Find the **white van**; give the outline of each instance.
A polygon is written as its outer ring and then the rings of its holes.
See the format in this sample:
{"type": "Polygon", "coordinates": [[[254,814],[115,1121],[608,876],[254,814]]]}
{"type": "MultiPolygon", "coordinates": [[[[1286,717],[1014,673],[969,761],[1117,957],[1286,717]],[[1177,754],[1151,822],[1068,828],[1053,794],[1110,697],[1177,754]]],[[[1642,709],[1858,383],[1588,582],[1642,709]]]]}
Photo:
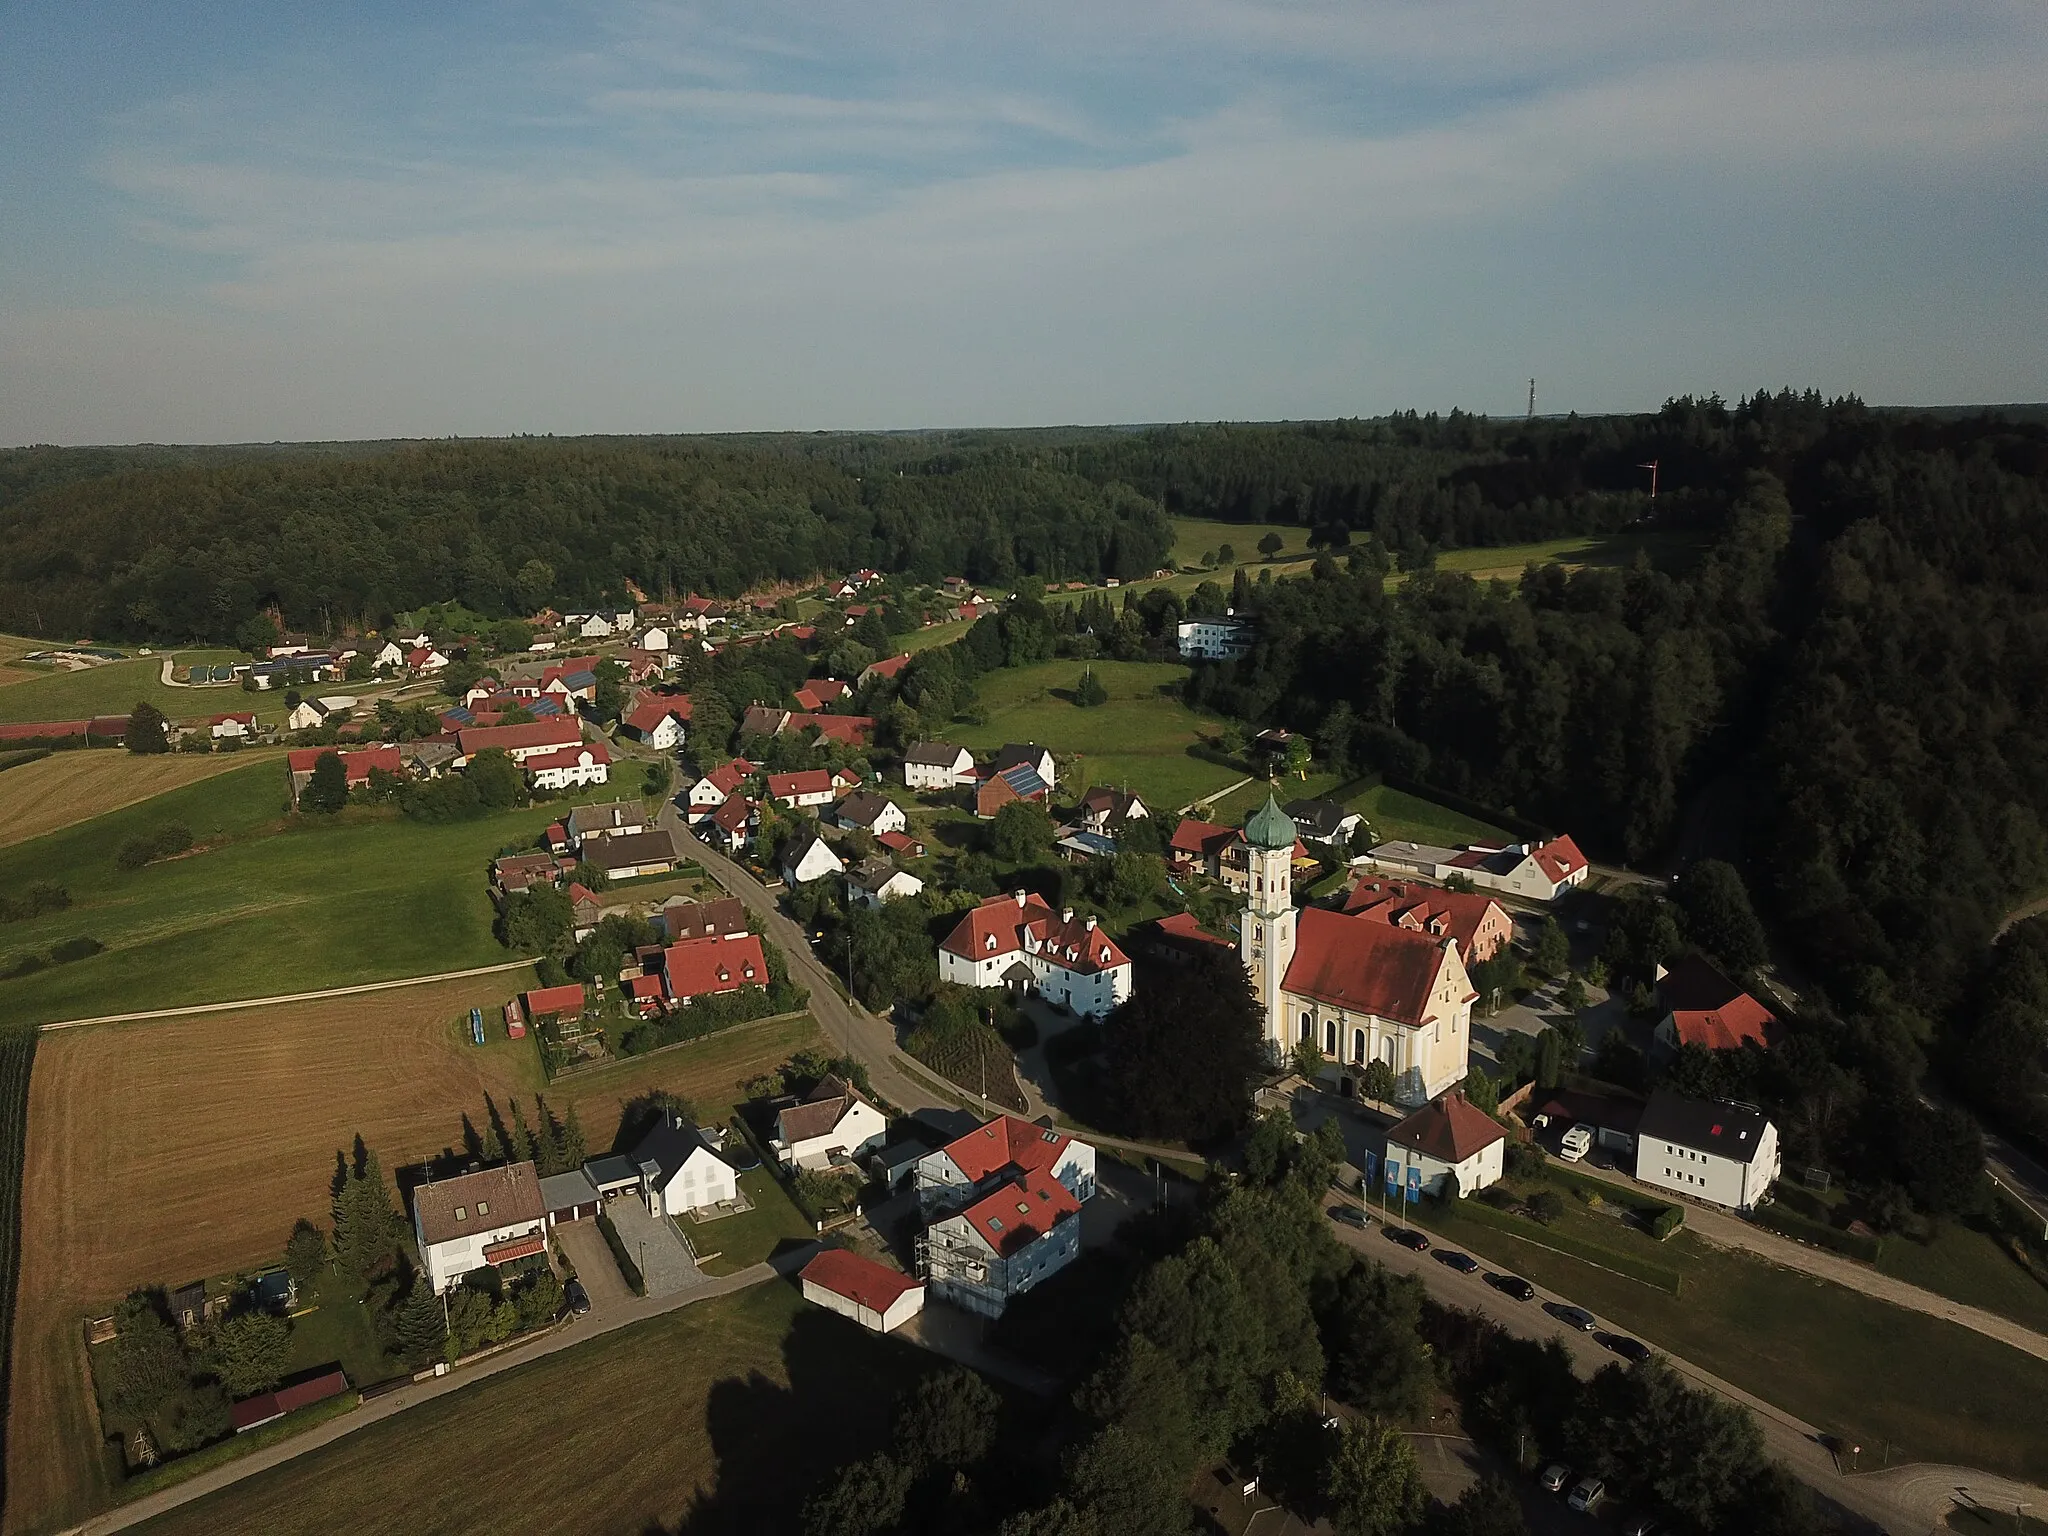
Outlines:
{"type": "Polygon", "coordinates": [[[1560,1154],[1565,1161],[1576,1162],[1585,1158],[1593,1145],[1593,1133],[1587,1126],[1575,1125],[1565,1133],[1561,1141],[1560,1154]]]}

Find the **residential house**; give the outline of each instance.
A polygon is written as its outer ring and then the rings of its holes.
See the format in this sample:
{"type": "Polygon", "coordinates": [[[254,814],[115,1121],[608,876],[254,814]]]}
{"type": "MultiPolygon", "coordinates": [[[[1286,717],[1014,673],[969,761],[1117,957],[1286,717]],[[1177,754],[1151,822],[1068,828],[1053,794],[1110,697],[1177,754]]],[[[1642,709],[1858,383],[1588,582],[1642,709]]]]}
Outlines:
{"type": "Polygon", "coordinates": [[[976,779],[974,760],[968,749],[943,742],[921,742],[914,745],[905,756],[903,774],[906,787],[916,790],[949,790],[974,783],[976,779]]]}
{"type": "Polygon", "coordinates": [[[1363,819],[1360,814],[1337,802],[1315,799],[1298,799],[1288,803],[1285,808],[1287,815],[1296,822],[1298,836],[1305,841],[1324,844],[1341,852],[1346,849],[1363,819]]]}
{"type": "Polygon", "coordinates": [[[635,1147],[630,1157],[642,1172],[650,1215],[679,1217],[737,1199],[737,1175],[702,1130],[677,1111],[662,1115],[635,1147]]]}
{"type": "Polygon", "coordinates": [[[1249,885],[1249,872],[1242,837],[1238,829],[1185,817],[1178,824],[1168,846],[1167,859],[1169,869],[1178,875],[1199,874],[1220,881],[1231,891],[1242,894],[1249,885]]]}
{"type": "Polygon", "coordinates": [[[1470,966],[1490,959],[1513,940],[1513,920],[1499,902],[1485,893],[1453,891],[1403,882],[1387,881],[1368,876],[1353,884],[1341,907],[1346,914],[1368,918],[1439,937],[1451,937],[1458,942],[1460,956],[1470,966]]]}
{"type": "Polygon", "coordinates": [[[854,1085],[835,1075],[828,1075],[801,1101],[779,1110],[770,1146],[784,1167],[820,1168],[855,1159],[884,1142],[888,1128],[887,1119],[854,1085]]]}
{"type": "Polygon", "coordinates": [[[1753,1106],[1686,1098],[1662,1089],[1652,1092],[1637,1129],[1635,1177],[1641,1182],[1738,1211],[1753,1209],[1779,1175],[1780,1164],[1779,1138],[1774,1124],[1753,1106]]]}
{"type": "Polygon", "coordinates": [[[736,757],[695,781],[690,787],[685,798],[687,819],[693,823],[704,819],[739,791],[744,782],[756,771],[755,764],[736,757]]]}
{"type": "Polygon", "coordinates": [[[604,614],[590,614],[579,619],[572,615],[571,620],[575,622],[578,636],[584,639],[608,638],[616,632],[616,626],[612,616],[604,614]]]}
{"type": "Polygon", "coordinates": [[[481,751],[504,750],[514,761],[524,765],[532,758],[547,755],[578,746],[583,742],[583,729],[579,720],[563,715],[522,724],[464,728],[457,733],[459,756],[454,766],[463,767],[481,751]]]}
{"type": "Polygon", "coordinates": [[[1271,796],[1247,821],[1242,838],[1249,878],[1246,907],[1239,915],[1239,949],[1264,1017],[1262,1033],[1272,1056],[1284,1057],[1302,1040],[1313,1040],[1339,1070],[1340,1087],[1355,1092],[1358,1076],[1371,1061],[1385,1062],[1395,1076],[1397,1102],[1418,1107],[1460,1083],[1467,1073],[1471,1005],[1476,999],[1456,940],[1372,918],[1313,907],[1295,909],[1292,897],[1292,861],[1299,846],[1294,825],[1271,796]]]}
{"type": "Polygon", "coordinates": [[[670,637],[666,629],[656,626],[647,628],[637,639],[636,646],[640,650],[651,653],[665,653],[671,649],[670,637]]]}
{"type": "Polygon", "coordinates": [[[844,770],[817,769],[767,775],[767,793],[769,798],[789,809],[813,809],[829,804],[858,785],[858,778],[844,770]]]}
{"type": "Polygon", "coordinates": [[[1469,879],[1474,886],[1538,901],[1549,901],[1582,883],[1589,873],[1589,863],[1568,835],[1541,844],[1475,845],[1453,848],[1402,841],[1385,842],[1372,848],[1368,856],[1377,868],[1396,873],[1410,873],[1438,882],[1457,874],[1469,879]]]}
{"type": "Polygon", "coordinates": [[[1766,1006],[1739,987],[1704,957],[1694,952],[1658,968],[1656,982],[1658,998],[1663,1014],[1655,1033],[1657,1045],[1674,1053],[1681,1045],[1697,1045],[1709,1050],[1736,1050],[1746,1043],[1768,1048],[1778,1021],[1766,1006]]]}
{"type": "Polygon", "coordinates": [[[224,740],[244,741],[258,733],[258,720],[254,712],[229,712],[211,716],[208,721],[211,739],[217,742],[224,740]]]}
{"type": "Polygon", "coordinates": [[[1250,653],[1253,636],[1252,628],[1247,622],[1230,617],[1185,620],[1177,623],[1177,646],[1181,659],[1214,661],[1239,659],[1250,653]]]}
{"type": "Polygon", "coordinates": [[[920,1250],[920,1265],[932,1293],[980,1316],[999,1317],[1011,1301],[1068,1265],[1080,1251],[1080,1204],[1094,1192],[1094,1150],[1060,1133],[1005,1116],[920,1159],[916,1176],[920,1206],[929,1221],[920,1250]]]}
{"type": "Polygon", "coordinates": [[[1071,863],[1083,863],[1093,859],[1113,857],[1118,850],[1114,839],[1105,835],[1079,828],[1066,829],[1055,845],[1071,863]]]}
{"type": "Polygon", "coordinates": [[[1000,773],[1012,767],[1023,766],[1030,768],[1049,790],[1056,787],[1055,761],[1050,750],[1035,744],[1005,744],[997,753],[991,766],[991,773],[1000,773]]]}
{"type": "Polygon", "coordinates": [[[1423,1194],[1441,1197],[1453,1191],[1461,1198],[1496,1182],[1502,1177],[1507,1132],[1497,1121],[1471,1104],[1456,1088],[1401,1120],[1386,1132],[1386,1179],[1390,1188],[1418,1186],[1423,1194]]]}
{"type": "Polygon", "coordinates": [[[940,979],[973,988],[1001,987],[1012,992],[1035,991],[1046,1000],[1092,1018],[1100,1018],[1132,995],[1133,963],[1093,917],[1077,918],[1070,907],[1057,914],[1037,895],[1021,891],[989,898],[967,912],[939,948],[940,979]]]}
{"type": "Polygon", "coordinates": [[[1098,786],[1088,788],[1079,803],[1077,821],[1088,831],[1099,835],[1114,837],[1129,822],[1150,817],[1149,810],[1137,794],[1117,788],[1098,786]]]}
{"type": "Polygon", "coordinates": [[[842,680],[830,678],[814,678],[807,681],[796,689],[793,696],[800,710],[810,713],[818,713],[848,698],[852,691],[850,685],[842,680]]]}
{"type": "Polygon", "coordinates": [[[697,831],[707,841],[729,854],[742,852],[756,841],[760,824],[760,811],[755,804],[735,795],[722,802],[711,815],[698,824],[697,831]]]}
{"type": "Polygon", "coordinates": [[[572,937],[579,942],[597,928],[604,916],[603,906],[594,893],[580,883],[572,882],[567,888],[572,910],[572,937]]]}
{"type": "Polygon", "coordinates": [[[890,901],[917,896],[924,888],[924,882],[916,876],[899,869],[886,857],[876,854],[846,871],[847,895],[850,901],[876,910],[890,901]]]}
{"type": "Polygon", "coordinates": [[[657,750],[671,750],[683,745],[686,739],[686,728],[692,712],[691,699],[686,695],[649,694],[634,705],[621,723],[623,728],[644,744],[657,750]]]}
{"type": "Polygon", "coordinates": [[[1025,1174],[1044,1173],[1064,1185],[1077,1201],[1085,1203],[1097,1190],[1097,1153],[1092,1145],[1057,1130],[1005,1115],[955,1131],[943,1145],[918,1157],[915,1178],[920,1212],[926,1219],[967,1206],[996,1186],[1025,1174]]]}
{"type": "Polygon", "coordinates": [[[806,731],[815,731],[817,743],[832,741],[851,746],[865,746],[871,743],[875,726],[874,718],[865,716],[805,713],[791,713],[783,720],[782,732],[800,734],[806,731]]]}
{"type": "Polygon", "coordinates": [[[689,1006],[696,998],[734,992],[750,986],[767,987],[770,977],[760,937],[749,932],[677,941],[664,948],[656,961],[669,1002],[675,1007],[689,1006]]]}
{"type": "Polygon", "coordinates": [[[646,830],[646,815],[639,801],[621,800],[612,802],[579,806],[572,809],[566,821],[566,828],[570,845],[580,849],[585,843],[638,834],[646,830]]]}
{"type": "Polygon", "coordinates": [[[419,1185],[413,1192],[415,1231],[420,1254],[432,1289],[445,1293],[474,1269],[503,1264],[546,1253],[545,1213],[536,1166],[528,1161],[419,1185]]]}
{"type": "Polygon", "coordinates": [[[404,667],[408,651],[395,640],[386,640],[372,655],[372,667],[380,671],[392,671],[404,667]]]}
{"type": "Polygon", "coordinates": [[[847,1249],[825,1249],[818,1253],[799,1274],[804,1299],[852,1319],[874,1332],[889,1333],[922,1310],[926,1289],[920,1281],[847,1249]]]}
{"type": "Polygon", "coordinates": [[[287,764],[295,803],[312,778],[320,758],[331,753],[339,757],[345,772],[348,789],[351,793],[368,785],[372,771],[379,771],[396,776],[403,773],[403,762],[398,748],[392,744],[353,748],[319,747],[294,749],[287,754],[287,764]]]}
{"type": "Polygon", "coordinates": [[[858,686],[864,689],[879,680],[895,680],[912,660],[910,653],[903,653],[876,661],[862,670],[858,677],[858,686]]]}
{"type": "Polygon", "coordinates": [[[408,652],[405,658],[405,668],[416,677],[431,676],[445,670],[450,663],[450,659],[440,651],[429,646],[416,648],[408,652]]]}
{"type": "Polygon", "coordinates": [[[523,1014],[527,1021],[537,1024],[546,1019],[580,1020],[585,1007],[585,992],[581,983],[569,983],[563,985],[530,990],[522,994],[523,1014]]]}
{"type": "Polygon", "coordinates": [[[311,730],[348,719],[360,700],[356,696],[334,695],[303,700],[289,712],[286,718],[286,728],[292,730],[311,730]]]}
{"type": "Polygon", "coordinates": [[[742,738],[759,737],[772,737],[780,734],[791,715],[791,711],[778,707],[753,704],[743,711],[739,728],[742,738]]]}
{"type": "Polygon", "coordinates": [[[643,1018],[651,1017],[660,1011],[665,1002],[665,988],[663,978],[658,974],[643,973],[639,975],[624,975],[620,983],[625,1003],[643,1018]]]}
{"type": "Polygon", "coordinates": [[[738,897],[725,897],[703,903],[678,896],[664,904],[659,915],[659,925],[671,941],[734,935],[749,931],[744,904],[738,897]]]}
{"type": "Polygon", "coordinates": [[[1043,804],[1049,799],[1050,784],[1028,765],[1018,764],[994,772],[976,786],[975,807],[977,818],[992,819],[1005,805],[1015,802],[1043,804]]]}
{"type": "Polygon", "coordinates": [[[845,866],[843,861],[821,837],[814,834],[806,838],[792,839],[784,854],[782,872],[785,883],[792,887],[829,876],[843,874],[845,866]]]}
{"type": "Polygon", "coordinates": [[[666,873],[673,869],[678,861],[673,840],[667,830],[656,829],[588,840],[581,847],[581,859],[604,873],[608,879],[621,880],[666,873]]]}
{"type": "Polygon", "coordinates": [[[600,741],[527,757],[523,764],[532,788],[558,791],[603,784],[608,781],[611,756],[608,748],[600,741]]]}
{"type": "Polygon", "coordinates": [[[861,789],[848,794],[833,807],[832,818],[842,828],[865,830],[877,836],[885,832],[902,832],[908,829],[907,816],[901,807],[877,791],[861,789]]]}
{"type": "Polygon", "coordinates": [[[563,868],[554,855],[543,850],[501,857],[493,861],[493,881],[499,890],[509,895],[525,891],[537,885],[553,885],[559,883],[563,868]]]}
{"type": "Polygon", "coordinates": [[[1232,942],[1205,931],[1192,913],[1182,912],[1169,915],[1143,927],[1134,939],[1141,953],[1149,958],[1168,965],[1184,965],[1197,956],[1217,948],[1233,949],[1232,942]]]}

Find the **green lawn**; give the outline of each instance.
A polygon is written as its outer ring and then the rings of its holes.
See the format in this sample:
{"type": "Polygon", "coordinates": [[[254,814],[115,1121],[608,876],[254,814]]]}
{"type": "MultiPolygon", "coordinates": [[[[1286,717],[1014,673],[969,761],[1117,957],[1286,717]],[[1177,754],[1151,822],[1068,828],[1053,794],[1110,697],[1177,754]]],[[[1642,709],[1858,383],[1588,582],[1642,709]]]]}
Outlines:
{"type": "Polygon", "coordinates": [[[1604,1324],[1634,1332],[1817,1426],[1868,1446],[1888,1440],[1897,1448],[1895,1458],[1964,1464],[2037,1480],[2048,1474],[2048,1438],[2039,1434],[2039,1406],[2048,1392],[2048,1364],[1972,1332],[1758,1260],[1714,1247],[1683,1231],[1661,1245],[1586,1211],[1570,1196],[1560,1231],[1598,1236],[1607,1246],[1669,1266],[1684,1276],[1681,1297],[1536,1246],[1461,1215],[1426,1207],[1421,1222],[1443,1240],[1504,1265],[1594,1311],[1604,1324]]]}
{"type": "Polygon", "coordinates": [[[1177,664],[1134,662],[1087,662],[1110,694],[1109,703],[1085,709],[1058,695],[1070,694],[1082,673],[1084,662],[1054,661],[1029,667],[994,671],[978,681],[980,699],[989,719],[984,726],[954,725],[947,737],[982,753],[1011,742],[1035,742],[1076,763],[1063,767],[1057,798],[1069,802],[1091,784],[1113,784],[1136,790],[1157,812],[1168,813],[1243,776],[1230,769],[1189,755],[1188,748],[1214,723],[1158,690],[1188,676],[1188,668],[1177,664]]]}
{"type": "Polygon", "coordinates": [[[6,927],[0,938],[0,967],[75,935],[98,939],[106,952],[7,982],[9,1020],[35,1022],[290,992],[467,968],[510,958],[491,935],[492,912],[486,889],[487,860],[500,846],[527,843],[557,808],[532,808],[453,825],[427,827],[387,811],[351,810],[335,818],[287,816],[285,770],[276,760],[251,765],[0,852],[0,889],[51,879],[69,888],[74,905],[67,911],[6,927]],[[196,852],[135,871],[119,870],[114,857],[124,842],[173,822],[188,826],[197,841],[196,852]]]}
{"type": "Polygon", "coordinates": [[[1379,840],[1403,840],[1439,845],[1456,846],[1474,842],[1502,842],[1510,838],[1504,830],[1414,795],[1382,785],[1349,798],[1345,803],[1365,816],[1379,840]]]}
{"type": "Polygon", "coordinates": [[[2035,1330],[2048,1334],[2048,1289],[2028,1273],[1989,1235],[1957,1223],[1943,1222],[1937,1235],[1925,1244],[1903,1236],[1886,1237],[1876,1266],[1881,1272],[1965,1304],[2002,1315],[2035,1330]]]}
{"type": "MultiPolygon", "coordinates": [[[[1239,523],[1184,517],[1171,518],[1177,537],[1170,559],[1177,565],[1198,565],[1206,553],[1217,552],[1224,543],[1231,545],[1236,564],[1259,564],[1266,559],[1258,552],[1259,541],[1269,534],[1278,534],[1283,541],[1280,558],[1307,558],[1309,529],[1292,525],[1239,523]]],[[[1229,581],[1230,565],[1218,564],[1224,585],[1229,581]]]]}
{"type": "Polygon", "coordinates": [[[300,1289],[299,1306],[314,1309],[293,1317],[288,1375],[338,1362],[353,1386],[372,1385],[404,1370],[402,1364],[386,1355],[377,1342],[369,1308],[362,1301],[363,1287],[329,1269],[311,1285],[300,1289]]]}
{"type": "Polygon", "coordinates": [[[785,1243],[815,1241],[816,1231],[789,1198],[773,1172],[764,1165],[739,1175],[739,1187],[753,1201],[753,1210],[707,1223],[686,1223],[691,1240],[699,1253],[720,1255],[701,1266],[708,1275],[729,1275],[772,1257],[785,1243]]]}
{"type": "Polygon", "coordinates": [[[465,1536],[480,1529],[634,1533],[687,1528],[694,1536],[797,1529],[802,1503],[841,1462],[882,1446],[897,1393],[939,1364],[931,1356],[803,1303],[792,1285],[772,1282],[624,1328],[421,1405],[139,1526],[152,1536],[262,1530],[271,1536],[348,1530],[358,1536],[465,1536]]]}
{"type": "MultiPolygon", "coordinates": [[[[261,714],[283,716],[282,694],[249,694],[236,687],[194,689],[161,685],[162,654],[68,672],[23,668],[8,672],[32,671],[36,674],[0,687],[0,722],[63,720],[103,714],[128,714],[138,701],[147,700],[172,719],[254,708],[261,714]]],[[[247,661],[245,654],[231,651],[199,650],[175,652],[175,666],[180,670],[196,662],[247,661]]]]}

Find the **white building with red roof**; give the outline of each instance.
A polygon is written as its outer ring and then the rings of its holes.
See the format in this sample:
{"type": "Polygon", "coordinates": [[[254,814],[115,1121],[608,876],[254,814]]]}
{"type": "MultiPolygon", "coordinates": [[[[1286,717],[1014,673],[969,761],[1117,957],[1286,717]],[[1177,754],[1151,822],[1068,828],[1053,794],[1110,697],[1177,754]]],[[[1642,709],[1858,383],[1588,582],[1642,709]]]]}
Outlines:
{"type": "Polygon", "coordinates": [[[608,748],[601,742],[591,742],[527,756],[522,763],[532,788],[558,791],[607,783],[612,759],[608,748]]]}
{"type": "Polygon", "coordinates": [[[1342,911],[1439,937],[1450,936],[1458,940],[1460,956],[1469,966],[1489,959],[1514,938],[1511,915],[1493,897],[1479,892],[1460,892],[1406,882],[1390,881],[1368,875],[1353,886],[1343,904],[1342,911]]]}
{"type": "Polygon", "coordinates": [[[1005,1115],[920,1158],[916,1171],[917,1198],[929,1224],[919,1247],[919,1266],[934,1296],[983,1316],[1000,1317],[1008,1302],[1066,1266],[1080,1252],[1080,1205],[1095,1193],[1095,1149],[1062,1133],[1005,1115]]]}
{"type": "Polygon", "coordinates": [[[1375,845],[1367,857],[1376,868],[1394,873],[1411,873],[1439,883],[1453,874],[1469,879],[1474,886],[1545,903],[1584,882],[1591,865],[1570,836],[1561,836],[1544,843],[1478,844],[1454,848],[1400,841],[1375,845]]]}
{"type": "Polygon", "coordinates": [[[814,809],[831,803],[858,784],[857,777],[842,770],[815,769],[767,775],[767,796],[789,809],[814,809]]]}
{"type": "Polygon", "coordinates": [[[690,787],[686,799],[688,820],[696,822],[712,814],[731,797],[738,793],[745,781],[755,773],[756,765],[742,758],[734,758],[700,778],[690,787]]]}
{"type": "Polygon", "coordinates": [[[1455,937],[1401,926],[1368,915],[1293,906],[1291,864],[1297,841],[1293,823],[1271,795],[1243,829],[1249,880],[1248,905],[1240,915],[1239,949],[1264,1017],[1264,1037],[1275,1056],[1284,1056],[1304,1040],[1314,1041],[1348,1079],[1374,1061],[1385,1062],[1395,1076],[1397,1102],[1418,1106],[1462,1082],[1468,1068],[1471,1006],[1476,997],[1455,937]]]}
{"type": "Polygon", "coordinates": [[[1423,1193],[1439,1197],[1453,1190],[1461,1198],[1498,1181],[1502,1177],[1506,1134],[1501,1124],[1469,1102],[1460,1091],[1453,1090],[1405,1118],[1387,1131],[1386,1168],[1388,1185],[1406,1187],[1412,1182],[1423,1193]]]}
{"type": "Polygon", "coordinates": [[[644,744],[658,750],[670,750],[682,745],[686,738],[686,728],[693,712],[690,696],[650,694],[636,703],[621,724],[644,744]]]}
{"type": "Polygon", "coordinates": [[[1093,1146],[1057,1130],[1006,1115],[992,1120],[919,1159],[914,1174],[920,1209],[927,1218],[966,1206],[1000,1183],[1028,1174],[1046,1174],[1065,1186],[1078,1202],[1092,1198],[1096,1185],[1097,1156],[1093,1146]]]}
{"type": "Polygon", "coordinates": [[[940,980],[974,988],[1000,987],[1015,992],[1035,990],[1041,997],[1088,1017],[1100,1018],[1133,994],[1133,962],[1093,917],[1078,918],[1071,907],[1057,914],[1037,895],[1021,891],[989,898],[967,912],[938,949],[940,980]]]}
{"type": "Polygon", "coordinates": [[[923,1310],[925,1287],[919,1280],[846,1249],[826,1249],[813,1258],[799,1274],[804,1299],[850,1318],[873,1331],[888,1333],[923,1310]]]}
{"type": "Polygon", "coordinates": [[[463,767],[480,752],[491,749],[502,750],[522,765],[530,758],[576,746],[584,739],[581,722],[572,716],[565,715],[541,719],[522,724],[464,728],[458,732],[459,759],[454,766],[463,767]]]}

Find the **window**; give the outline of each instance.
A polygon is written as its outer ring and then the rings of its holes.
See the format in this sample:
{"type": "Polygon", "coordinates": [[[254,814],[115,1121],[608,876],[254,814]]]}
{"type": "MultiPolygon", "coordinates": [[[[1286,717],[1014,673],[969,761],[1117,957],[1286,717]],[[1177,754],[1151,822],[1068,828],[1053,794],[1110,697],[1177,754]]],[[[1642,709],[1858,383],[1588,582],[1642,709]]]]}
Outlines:
{"type": "Polygon", "coordinates": [[[489,1206],[487,1201],[478,1201],[477,1210],[479,1216],[488,1216],[489,1212],[489,1206]]]}
{"type": "Polygon", "coordinates": [[[1354,1029],[1352,1055],[1354,1063],[1363,1063],[1366,1058],[1366,1035],[1364,1029],[1354,1029]]]}
{"type": "Polygon", "coordinates": [[[1338,1053],[1338,1024],[1334,1021],[1328,1021],[1325,1026],[1325,1053],[1334,1058],[1338,1053]]]}
{"type": "Polygon", "coordinates": [[[454,1219],[459,1222],[467,1219],[467,1210],[465,1206],[457,1205],[454,1209],[454,1219]]]}
{"type": "Polygon", "coordinates": [[[1300,1016],[1300,1039],[1307,1040],[1313,1038],[1313,1013],[1305,1009],[1300,1016]]]}

